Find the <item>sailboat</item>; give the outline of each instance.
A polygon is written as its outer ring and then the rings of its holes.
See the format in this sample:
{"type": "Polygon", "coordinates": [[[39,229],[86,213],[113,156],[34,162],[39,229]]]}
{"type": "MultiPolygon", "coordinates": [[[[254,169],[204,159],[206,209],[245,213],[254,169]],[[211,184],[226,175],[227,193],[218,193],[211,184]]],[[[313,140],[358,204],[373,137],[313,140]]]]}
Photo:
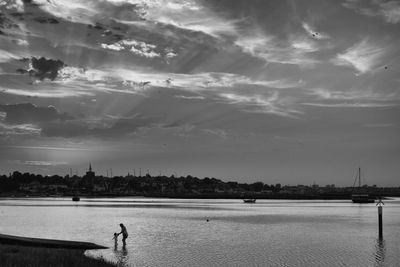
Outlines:
{"type": "Polygon", "coordinates": [[[358,190],[353,190],[352,198],[352,202],[355,203],[374,203],[375,201],[376,200],[367,193],[361,192],[361,168],[358,168],[358,172],[354,183],[353,185],[353,189],[356,182],[358,179],[358,185],[359,183],[358,190]]]}

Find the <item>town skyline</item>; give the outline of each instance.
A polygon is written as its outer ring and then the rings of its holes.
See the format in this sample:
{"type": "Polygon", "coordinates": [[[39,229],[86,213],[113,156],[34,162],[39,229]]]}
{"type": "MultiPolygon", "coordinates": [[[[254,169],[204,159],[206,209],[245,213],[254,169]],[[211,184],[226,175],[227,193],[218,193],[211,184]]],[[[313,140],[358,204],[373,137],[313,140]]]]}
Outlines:
{"type": "Polygon", "coordinates": [[[18,171],[46,174],[68,174],[70,167],[82,174],[90,161],[101,173],[112,167],[114,175],[124,175],[140,168],[145,172],[209,177],[242,182],[268,181],[289,184],[321,184],[352,185],[357,168],[362,167],[366,183],[397,187],[400,173],[400,123],[400,47],[400,1],[330,0],[311,0],[307,1],[281,0],[262,1],[162,0],[147,1],[137,0],[71,1],[51,0],[9,0],[0,2],[0,174],[18,171]]]}
{"type": "Polygon", "coordinates": [[[214,177],[207,177],[201,178],[189,175],[185,176],[178,176],[152,175],[148,172],[144,175],[128,174],[124,176],[108,176],[98,175],[90,166],[84,175],[80,176],[75,174],[62,176],[57,175],[43,176],[39,174],[23,173],[16,171],[7,175],[0,175],[0,197],[44,197],[48,196],[55,197],[77,197],[79,202],[79,196],[94,197],[122,197],[127,196],[185,198],[213,198],[288,199],[349,199],[355,192],[362,193],[368,193],[376,198],[387,197],[395,197],[400,195],[400,187],[382,187],[375,184],[371,185],[363,184],[355,179],[353,186],[336,186],[335,184],[319,185],[315,183],[309,185],[299,184],[295,185],[266,183],[259,181],[251,183],[241,183],[233,181],[223,181],[214,177]]]}
{"type": "MultiPolygon", "coordinates": [[[[94,174],[92,175],[96,177],[112,178],[119,177],[173,177],[177,178],[194,177],[200,179],[211,178],[220,180],[224,182],[247,183],[254,183],[261,182],[265,184],[278,184],[290,186],[301,185],[315,186],[316,185],[321,186],[356,187],[359,183],[363,186],[395,187],[400,186],[400,184],[389,185],[379,184],[379,179],[366,178],[364,170],[360,170],[360,178],[362,179],[358,183],[358,168],[355,172],[348,184],[324,183],[319,183],[317,179],[310,182],[296,183],[284,182],[287,180],[291,181],[293,179],[281,179],[275,178],[271,179],[266,176],[261,177],[241,178],[236,179],[233,177],[230,178],[218,177],[211,175],[202,177],[189,173],[178,173],[174,171],[170,173],[164,172],[162,170],[154,171],[150,169],[140,168],[132,168],[124,173],[119,171],[115,173],[112,168],[102,168],[98,169],[92,168],[92,164],[90,161],[87,166],[81,170],[70,168],[64,173],[37,173],[26,171],[16,170],[6,173],[0,173],[0,175],[11,176],[16,172],[23,174],[25,173],[30,174],[39,175],[43,177],[50,177],[54,176],[67,177],[83,177],[87,176],[89,172],[94,174]]],[[[306,182],[306,179],[302,180],[306,182]]]]}

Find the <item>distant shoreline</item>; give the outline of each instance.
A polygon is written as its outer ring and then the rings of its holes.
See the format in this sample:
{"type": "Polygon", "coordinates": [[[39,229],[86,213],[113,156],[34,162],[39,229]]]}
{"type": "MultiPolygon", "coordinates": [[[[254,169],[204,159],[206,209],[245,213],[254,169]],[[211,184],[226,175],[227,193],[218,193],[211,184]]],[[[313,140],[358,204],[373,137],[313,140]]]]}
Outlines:
{"type": "MultiPolygon", "coordinates": [[[[178,195],[178,194],[173,195],[165,194],[163,195],[159,194],[137,195],[126,195],[104,194],[100,194],[96,195],[92,194],[81,194],[80,197],[89,198],[122,198],[126,197],[149,198],[159,198],[182,199],[244,199],[248,198],[278,200],[351,200],[351,194],[333,194],[319,195],[297,194],[260,194],[245,196],[234,194],[200,194],[202,195],[194,194],[193,195],[187,194],[178,195]]],[[[74,195],[31,195],[21,194],[15,193],[17,194],[4,194],[0,195],[0,197],[7,198],[72,198],[74,195]]],[[[381,197],[383,199],[387,199],[391,197],[400,197],[396,195],[386,195],[381,197]]],[[[371,195],[373,197],[378,198],[378,196],[371,195]]]]}
{"type": "Polygon", "coordinates": [[[322,187],[316,184],[308,185],[297,185],[265,184],[261,182],[247,183],[227,182],[214,178],[205,177],[201,179],[190,175],[177,177],[173,176],[135,176],[130,175],[109,177],[97,176],[90,166],[87,173],[81,177],[76,175],[72,176],[67,175],[63,177],[58,175],[46,176],[15,171],[8,176],[4,175],[0,176],[0,196],[11,197],[71,197],[75,196],[82,197],[142,197],[188,199],[244,199],[248,198],[267,199],[310,200],[350,200],[353,193],[365,193],[376,199],[380,197],[400,197],[400,187],[381,187],[364,185],[357,187],[336,187],[333,183],[322,187]]]}

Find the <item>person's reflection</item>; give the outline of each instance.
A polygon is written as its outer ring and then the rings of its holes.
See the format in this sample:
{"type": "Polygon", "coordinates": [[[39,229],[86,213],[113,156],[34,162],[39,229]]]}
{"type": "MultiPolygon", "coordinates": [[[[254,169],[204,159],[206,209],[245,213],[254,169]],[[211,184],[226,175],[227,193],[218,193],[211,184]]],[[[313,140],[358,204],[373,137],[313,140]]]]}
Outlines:
{"type": "Polygon", "coordinates": [[[373,266],[384,266],[385,252],[386,252],[385,241],[381,239],[377,239],[375,246],[375,265],[373,266]]]}
{"type": "Polygon", "coordinates": [[[128,266],[129,260],[128,251],[126,248],[126,246],[123,246],[119,251],[117,243],[115,243],[114,248],[114,252],[117,262],[117,266],[121,266],[124,267],[128,266]]]}

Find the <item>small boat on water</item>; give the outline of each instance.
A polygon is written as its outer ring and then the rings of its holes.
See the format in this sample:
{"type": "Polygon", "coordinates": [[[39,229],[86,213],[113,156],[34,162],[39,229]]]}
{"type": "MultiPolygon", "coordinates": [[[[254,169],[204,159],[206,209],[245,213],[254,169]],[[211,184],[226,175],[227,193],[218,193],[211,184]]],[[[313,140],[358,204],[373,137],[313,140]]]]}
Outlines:
{"type": "Polygon", "coordinates": [[[252,199],[243,199],[243,202],[246,203],[255,203],[256,201],[256,199],[254,198],[252,199]]]}
{"type": "Polygon", "coordinates": [[[0,234],[0,244],[20,245],[27,246],[54,248],[82,249],[84,250],[97,249],[103,249],[107,248],[107,247],[88,242],[72,241],[64,240],[46,239],[26,237],[16,236],[10,235],[0,234]]]}
{"type": "Polygon", "coordinates": [[[80,201],[80,198],[78,194],[78,190],[75,190],[74,196],[72,197],[72,201],[76,201],[74,202],[80,201]]]}
{"type": "Polygon", "coordinates": [[[362,192],[361,181],[361,168],[358,168],[358,172],[353,186],[353,189],[358,179],[358,185],[359,183],[358,189],[356,189],[352,190],[354,191],[351,197],[352,197],[352,202],[355,203],[361,203],[359,204],[366,203],[374,203],[376,199],[366,192],[362,192]]]}
{"type": "Polygon", "coordinates": [[[355,203],[374,203],[375,201],[375,199],[369,196],[371,195],[368,194],[352,194],[352,202],[355,203]]]}

